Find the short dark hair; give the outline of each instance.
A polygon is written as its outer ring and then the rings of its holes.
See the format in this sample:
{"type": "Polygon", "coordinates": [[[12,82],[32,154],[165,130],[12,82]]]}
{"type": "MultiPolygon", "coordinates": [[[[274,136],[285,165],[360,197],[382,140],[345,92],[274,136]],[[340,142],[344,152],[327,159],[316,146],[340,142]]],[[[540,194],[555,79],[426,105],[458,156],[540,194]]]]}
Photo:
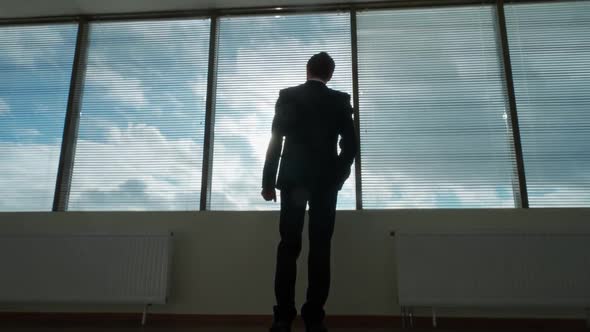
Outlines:
{"type": "Polygon", "coordinates": [[[329,54],[325,52],[320,52],[320,53],[313,55],[309,60],[307,64],[307,69],[310,74],[323,80],[329,80],[332,76],[334,72],[335,68],[335,62],[329,54]]]}

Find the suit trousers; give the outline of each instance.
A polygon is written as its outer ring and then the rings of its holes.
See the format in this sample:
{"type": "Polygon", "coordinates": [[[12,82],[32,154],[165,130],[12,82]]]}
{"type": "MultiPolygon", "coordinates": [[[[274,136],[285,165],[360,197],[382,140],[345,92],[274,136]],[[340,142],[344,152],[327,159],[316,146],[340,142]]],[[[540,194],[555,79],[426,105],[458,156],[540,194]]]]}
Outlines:
{"type": "Polygon", "coordinates": [[[293,188],[291,189],[281,190],[280,241],[278,248],[275,278],[275,293],[277,304],[274,308],[275,319],[291,323],[297,315],[297,311],[295,307],[295,288],[297,269],[297,260],[300,254],[302,245],[302,235],[306,206],[309,202],[309,226],[308,284],[306,302],[300,311],[304,321],[308,325],[320,322],[325,318],[324,306],[328,298],[330,283],[331,241],[334,229],[338,189],[319,189],[293,188]]]}

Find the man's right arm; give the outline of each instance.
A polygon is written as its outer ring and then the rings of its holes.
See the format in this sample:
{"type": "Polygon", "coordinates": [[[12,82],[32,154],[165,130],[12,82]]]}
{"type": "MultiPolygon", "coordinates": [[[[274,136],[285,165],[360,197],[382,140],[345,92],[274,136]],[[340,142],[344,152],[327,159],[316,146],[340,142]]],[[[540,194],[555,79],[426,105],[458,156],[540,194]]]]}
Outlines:
{"type": "Polygon", "coordinates": [[[278,168],[282,147],[282,141],[285,134],[286,127],[285,118],[285,108],[286,106],[284,94],[281,92],[277,101],[272,126],[272,135],[268,147],[263,172],[263,176],[262,187],[264,191],[269,191],[274,190],[276,182],[276,176],[278,168]]]}

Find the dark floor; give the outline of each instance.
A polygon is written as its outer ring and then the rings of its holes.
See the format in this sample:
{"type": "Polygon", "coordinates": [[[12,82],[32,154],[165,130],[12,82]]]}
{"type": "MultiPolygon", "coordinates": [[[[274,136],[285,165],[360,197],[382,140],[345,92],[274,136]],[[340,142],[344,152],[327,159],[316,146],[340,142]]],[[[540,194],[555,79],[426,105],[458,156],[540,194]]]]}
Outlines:
{"type": "MultiPolygon", "coordinates": [[[[23,324],[0,324],[0,331],[33,332],[56,332],[60,331],[75,332],[138,332],[142,331],[149,332],[267,332],[269,328],[265,326],[231,327],[218,326],[200,327],[179,327],[149,326],[143,327],[139,326],[135,327],[131,326],[119,327],[114,326],[106,327],[99,327],[85,326],[78,324],[70,326],[57,326],[53,325],[47,326],[23,326],[23,324]]],[[[496,332],[553,331],[557,332],[582,331],[590,331],[585,329],[542,328],[544,329],[532,328],[488,328],[468,328],[450,329],[440,328],[436,329],[428,328],[404,329],[391,327],[387,328],[343,328],[330,328],[330,332],[457,332],[461,331],[472,332],[496,332]]],[[[291,332],[304,332],[303,327],[295,327],[291,332]]]]}
{"type": "MultiPolygon", "coordinates": [[[[268,332],[269,328],[266,320],[251,321],[247,323],[222,321],[211,323],[184,321],[168,321],[148,320],[146,327],[141,325],[141,320],[129,319],[125,320],[107,319],[90,320],[86,319],[69,320],[33,319],[24,318],[16,319],[1,316],[0,323],[0,332],[92,332],[251,332],[268,332]]],[[[440,328],[431,328],[431,320],[426,318],[418,318],[415,323],[419,327],[412,329],[404,329],[400,327],[400,321],[392,320],[377,321],[361,323],[339,320],[328,322],[330,332],[530,332],[537,331],[568,332],[581,331],[590,332],[584,320],[495,320],[443,319],[439,320],[440,328]]],[[[301,322],[297,320],[291,332],[305,332],[301,322]]]]}
{"type": "MultiPolygon", "coordinates": [[[[140,327],[136,328],[128,327],[121,328],[113,327],[108,328],[104,327],[100,328],[89,327],[85,328],[79,327],[7,327],[0,325],[0,331],[35,332],[56,332],[61,331],[74,332],[131,332],[135,331],[158,332],[241,332],[268,332],[268,327],[213,327],[177,328],[171,327],[167,328],[163,327],[140,327]]],[[[336,332],[393,332],[404,331],[400,329],[382,328],[334,328],[329,331],[336,332]]],[[[304,332],[304,328],[294,328],[291,332],[304,332]]],[[[411,331],[422,332],[427,330],[420,330],[416,329],[411,331]]],[[[449,332],[444,330],[440,330],[440,332],[449,332]]]]}
{"type": "MultiPolygon", "coordinates": [[[[164,331],[169,332],[268,332],[268,327],[201,327],[188,328],[186,327],[138,327],[137,328],[129,327],[73,327],[7,327],[0,325],[0,331],[35,332],[56,332],[60,331],[99,332],[133,332],[131,331],[162,332],[164,331]]],[[[523,331],[521,330],[507,330],[503,329],[489,330],[484,329],[478,330],[470,330],[428,329],[414,329],[388,328],[330,328],[330,332],[400,332],[404,331],[413,332],[453,332],[458,331],[481,332],[488,332],[523,331]]],[[[304,332],[304,328],[294,328],[291,332],[304,332]]],[[[524,331],[537,331],[534,329],[528,329],[524,331]]],[[[554,331],[559,332],[564,331],[559,329],[554,331]]]]}

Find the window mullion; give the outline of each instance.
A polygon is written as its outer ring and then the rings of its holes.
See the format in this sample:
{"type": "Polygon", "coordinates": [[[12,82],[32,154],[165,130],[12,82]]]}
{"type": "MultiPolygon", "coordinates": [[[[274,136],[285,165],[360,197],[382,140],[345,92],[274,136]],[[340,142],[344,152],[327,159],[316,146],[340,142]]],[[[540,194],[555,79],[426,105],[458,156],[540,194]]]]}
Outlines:
{"type": "Polygon", "coordinates": [[[53,211],[64,211],[67,209],[69,197],[74,164],[74,160],[80,117],[81,105],[86,67],[88,44],[89,25],[85,19],[81,19],[79,23],[76,45],[69,92],[63,138],[62,142],[58,172],[54,197],[53,211]]]}

